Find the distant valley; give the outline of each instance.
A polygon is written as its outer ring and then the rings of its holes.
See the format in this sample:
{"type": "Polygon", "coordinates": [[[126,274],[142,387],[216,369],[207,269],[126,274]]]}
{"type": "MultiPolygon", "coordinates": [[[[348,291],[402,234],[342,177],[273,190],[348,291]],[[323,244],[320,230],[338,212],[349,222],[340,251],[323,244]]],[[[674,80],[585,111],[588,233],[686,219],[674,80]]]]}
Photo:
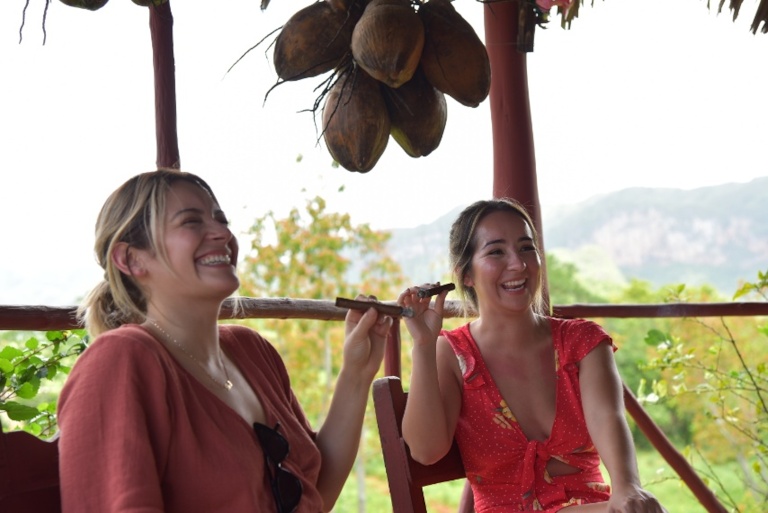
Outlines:
{"type": "MultiPolygon", "coordinates": [[[[681,283],[693,285],[710,284],[727,296],[732,295],[742,281],[755,279],[759,270],[768,271],[768,176],[745,183],[736,183],[688,190],[661,188],[631,188],[595,197],[577,204],[558,207],[542,213],[545,251],[578,266],[582,282],[622,284],[633,278],[647,281],[656,286],[681,283]]],[[[448,278],[447,242],[449,227],[459,212],[459,207],[430,223],[414,228],[393,230],[389,247],[391,255],[399,262],[408,278],[414,282],[441,280],[448,278]]]]}

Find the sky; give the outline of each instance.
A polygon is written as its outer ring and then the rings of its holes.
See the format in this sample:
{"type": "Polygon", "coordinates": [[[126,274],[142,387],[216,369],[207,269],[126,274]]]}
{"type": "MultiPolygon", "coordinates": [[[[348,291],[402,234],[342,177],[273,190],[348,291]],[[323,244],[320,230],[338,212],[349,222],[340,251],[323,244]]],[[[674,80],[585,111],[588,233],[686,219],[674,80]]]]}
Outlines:
{"type": "MultiPolygon", "coordinates": [[[[757,1],[745,1],[736,23],[728,12],[709,11],[704,0],[589,0],[569,30],[561,28],[557,16],[546,30],[536,29],[534,50],[527,57],[539,193],[544,217],[556,207],[629,187],[667,187],[688,189],[749,180],[766,175],[765,141],[768,130],[768,66],[768,35],[749,31],[757,1]]],[[[43,0],[30,0],[19,42],[25,0],[0,1],[0,221],[4,237],[0,247],[0,304],[71,305],[102,277],[92,250],[94,221],[107,195],[132,175],[155,168],[154,98],[148,10],[125,0],[112,0],[96,12],[69,7],[57,0],[50,3],[43,33],[43,0]]],[[[410,158],[392,139],[375,168],[365,175],[334,167],[310,112],[323,76],[283,84],[267,93],[277,80],[271,59],[270,34],[309,1],[275,0],[262,12],[258,0],[173,1],[179,147],[182,169],[199,174],[211,184],[238,234],[269,210],[280,216],[318,195],[327,200],[329,211],[349,212],[355,224],[368,223],[376,229],[412,227],[432,221],[452,209],[492,195],[492,151],[489,100],[473,109],[448,99],[448,120],[440,146],[428,157],[410,158]],[[231,69],[236,60],[266,37],[231,69]]],[[[454,5],[483,38],[483,4],[474,0],[455,0],[454,5]]]]}

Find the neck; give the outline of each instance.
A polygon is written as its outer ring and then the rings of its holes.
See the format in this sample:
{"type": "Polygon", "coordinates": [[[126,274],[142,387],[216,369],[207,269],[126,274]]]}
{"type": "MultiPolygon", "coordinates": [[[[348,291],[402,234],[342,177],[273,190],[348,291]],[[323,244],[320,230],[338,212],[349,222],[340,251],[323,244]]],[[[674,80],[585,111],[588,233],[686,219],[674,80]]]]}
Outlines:
{"type": "MultiPolygon", "coordinates": [[[[148,316],[145,326],[152,331],[159,340],[175,355],[181,354],[180,360],[185,361],[189,364],[194,363],[213,384],[227,391],[232,390],[233,385],[227,369],[226,358],[219,346],[218,331],[218,326],[214,323],[214,331],[211,337],[206,339],[195,339],[189,338],[180,340],[166,329],[154,318],[148,316]],[[205,345],[206,340],[213,341],[205,345]]],[[[185,367],[192,372],[189,366],[185,367]]]]}
{"type": "Polygon", "coordinates": [[[215,313],[192,310],[160,308],[150,305],[147,314],[147,319],[153,321],[171,338],[202,362],[210,361],[219,362],[221,354],[218,331],[218,309],[215,313]]]}
{"type": "Polygon", "coordinates": [[[471,329],[474,337],[485,346],[497,346],[514,351],[518,350],[520,346],[529,348],[531,339],[535,339],[545,325],[544,319],[529,309],[517,315],[500,314],[489,314],[480,308],[478,319],[472,322],[471,329]]]}

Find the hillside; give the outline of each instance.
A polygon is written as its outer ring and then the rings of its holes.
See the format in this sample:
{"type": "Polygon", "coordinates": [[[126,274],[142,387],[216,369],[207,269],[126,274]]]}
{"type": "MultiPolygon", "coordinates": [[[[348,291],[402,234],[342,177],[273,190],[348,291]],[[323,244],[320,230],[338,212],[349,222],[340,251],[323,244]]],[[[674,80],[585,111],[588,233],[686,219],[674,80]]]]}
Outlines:
{"type": "MultiPolygon", "coordinates": [[[[732,294],[742,280],[754,280],[758,270],[768,270],[768,176],[745,183],[736,183],[688,190],[659,188],[633,188],[595,197],[577,204],[558,207],[544,211],[545,250],[577,265],[583,278],[622,283],[631,278],[645,280],[656,286],[674,283],[710,284],[726,295],[732,294]]],[[[447,240],[450,224],[461,209],[457,207],[432,223],[409,229],[394,230],[389,250],[414,283],[447,278],[447,240]]]]}

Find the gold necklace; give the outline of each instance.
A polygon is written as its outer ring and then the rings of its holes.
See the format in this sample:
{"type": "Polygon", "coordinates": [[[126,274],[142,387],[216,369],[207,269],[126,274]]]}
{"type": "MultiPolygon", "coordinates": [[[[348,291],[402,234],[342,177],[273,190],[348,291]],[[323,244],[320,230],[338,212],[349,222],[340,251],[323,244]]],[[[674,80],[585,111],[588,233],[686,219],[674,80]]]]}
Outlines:
{"type": "Polygon", "coordinates": [[[230,379],[228,373],[225,361],[221,358],[222,367],[227,381],[223,383],[212,376],[201,361],[194,357],[187,349],[160,327],[158,323],[152,319],[146,319],[169,340],[180,349],[183,353],[200,366],[200,367],[212,382],[228,391],[233,388],[233,384],[230,379]]]}

